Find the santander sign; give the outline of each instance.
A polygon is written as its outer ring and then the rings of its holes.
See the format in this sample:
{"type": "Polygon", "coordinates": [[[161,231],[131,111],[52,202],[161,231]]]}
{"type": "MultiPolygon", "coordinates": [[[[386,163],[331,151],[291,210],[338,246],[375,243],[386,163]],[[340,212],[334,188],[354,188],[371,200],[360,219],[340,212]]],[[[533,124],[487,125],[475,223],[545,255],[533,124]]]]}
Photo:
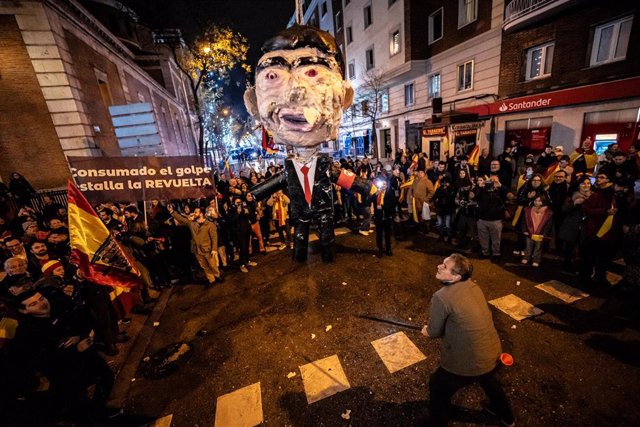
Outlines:
{"type": "Polygon", "coordinates": [[[550,108],[588,103],[598,103],[602,101],[635,97],[640,96],[640,76],[631,78],[553,91],[549,91],[535,95],[531,95],[515,98],[501,100],[488,104],[476,105],[459,109],[464,112],[472,112],[484,116],[514,113],[550,108]]]}
{"type": "Polygon", "coordinates": [[[542,107],[549,106],[551,102],[551,97],[545,98],[540,98],[536,100],[515,102],[503,102],[498,109],[500,112],[504,112],[525,110],[542,107]]]}

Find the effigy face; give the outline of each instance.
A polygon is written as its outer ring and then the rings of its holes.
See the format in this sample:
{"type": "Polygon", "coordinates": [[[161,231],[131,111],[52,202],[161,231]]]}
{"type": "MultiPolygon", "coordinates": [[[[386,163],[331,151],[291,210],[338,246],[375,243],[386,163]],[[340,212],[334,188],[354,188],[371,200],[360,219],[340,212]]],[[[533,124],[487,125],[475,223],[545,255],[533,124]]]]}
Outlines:
{"type": "MultiPolygon", "coordinates": [[[[351,105],[353,98],[353,90],[349,82],[343,80],[341,65],[336,59],[336,53],[302,43],[292,44],[298,47],[270,50],[261,57],[256,68],[255,89],[249,87],[245,94],[245,103],[251,115],[272,133],[276,142],[303,148],[315,147],[323,142],[336,138],[342,115],[343,109],[351,105]]],[[[322,40],[332,36],[323,32],[322,40]]],[[[314,31],[305,27],[297,26],[304,31],[314,31]]],[[[327,43],[336,43],[331,37],[327,43]]]]}

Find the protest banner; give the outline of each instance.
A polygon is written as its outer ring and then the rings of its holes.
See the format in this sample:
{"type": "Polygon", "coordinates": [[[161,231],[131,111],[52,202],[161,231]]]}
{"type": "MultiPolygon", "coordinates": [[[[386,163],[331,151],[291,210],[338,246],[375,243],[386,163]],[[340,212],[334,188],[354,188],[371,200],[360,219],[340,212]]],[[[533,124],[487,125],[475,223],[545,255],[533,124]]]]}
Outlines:
{"type": "Polygon", "coordinates": [[[205,167],[201,158],[197,156],[176,156],[174,157],[68,157],[72,177],[79,189],[90,202],[95,204],[99,203],[119,201],[141,201],[155,199],[161,200],[195,198],[212,195],[213,187],[213,180],[210,167],[205,167]]]}

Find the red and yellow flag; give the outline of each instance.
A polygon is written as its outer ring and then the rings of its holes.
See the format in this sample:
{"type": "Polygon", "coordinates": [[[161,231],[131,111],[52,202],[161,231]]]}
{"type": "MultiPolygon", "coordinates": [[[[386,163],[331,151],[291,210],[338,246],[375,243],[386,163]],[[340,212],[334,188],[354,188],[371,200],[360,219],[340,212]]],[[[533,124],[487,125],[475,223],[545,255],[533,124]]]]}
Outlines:
{"type": "Polygon", "coordinates": [[[262,147],[267,153],[268,154],[274,154],[278,152],[279,151],[275,146],[275,142],[273,138],[272,133],[269,131],[263,126],[262,129],[262,147]]]}
{"type": "Polygon", "coordinates": [[[471,152],[468,157],[468,164],[471,166],[477,166],[479,161],[479,144],[478,145],[477,143],[471,152]]]}
{"type": "Polygon", "coordinates": [[[132,288],[139,284],[139,271],[135,268],[134,263],[124,251],[100,219],[93,208],[70,179],[68,185],[68,219],[70,240],[72,255],[77,261],[82,272],[87,279],[97,284],[122,288],[132,288]]]}
{"type": "Polygon", "coordinates": [[[554,163],[550,165],[544,173],[543,176],[543,180],[546,185],[550,185],[553,181],[554,176],[556,172],[560,170],[560,167],[558,162],[554,162],[554,163]]]}
{"type": "Polygon", "coordinates": [[[225,169],[228,174],[230,179],[233,179],[234,177],[233,171],[232,170],[229,164],[228,160],[229,159],[225,160],[225,169]]]}

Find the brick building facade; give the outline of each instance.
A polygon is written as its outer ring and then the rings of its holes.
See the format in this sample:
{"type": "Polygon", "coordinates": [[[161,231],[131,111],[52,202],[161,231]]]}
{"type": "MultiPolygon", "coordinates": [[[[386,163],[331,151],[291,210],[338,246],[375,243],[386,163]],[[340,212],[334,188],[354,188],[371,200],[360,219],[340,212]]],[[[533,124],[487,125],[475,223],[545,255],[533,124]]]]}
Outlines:
{"type": "Polygon", "coordinates": [[[566,153],[573,151],[587,136],[601,149],[615,140],[625,151],[631,143],[638,141],[638,119],[640,112],[640,44],[639,5],[637,1],[625,0],[604,4],[600,1],[548,1],[538,0],[535,8],[523,8],[524,2],[506,1],[500,60],[499,100],[483,108],[472,110],[494,121],[496,136],[493,151],[498,154],[505,144],[513,140],[521,142],[526,149],[534,153],[540,152],[546,143],[563,147],[566,153]]]}
{"type": "Polygon", "coordinates": [[[0,159],[0,177],[6,183],[12,171],[20,172],[37,188],[53,188],[64,186],[69,175],[66,156],[187,155],[196,154],[197,120],[185,77],[180,75],[172,58],[143,44],[136,38],[124,36],[117,28],[125,22],[132,35],[144,30],[136,24],[130,12],[114,1],[100,0],[99,7],[110,8],[119,19],[102,23],[88,10],[94,5],[92,1],[79,2],[75,0],[24,1],[0,1],[0,159]],[[160,143],[144,146],[120,146],[115,134],[108,106],[141,103],[151,103],[160,143]],[[114,25],[116,35],[105,24],[114,25]]]}

